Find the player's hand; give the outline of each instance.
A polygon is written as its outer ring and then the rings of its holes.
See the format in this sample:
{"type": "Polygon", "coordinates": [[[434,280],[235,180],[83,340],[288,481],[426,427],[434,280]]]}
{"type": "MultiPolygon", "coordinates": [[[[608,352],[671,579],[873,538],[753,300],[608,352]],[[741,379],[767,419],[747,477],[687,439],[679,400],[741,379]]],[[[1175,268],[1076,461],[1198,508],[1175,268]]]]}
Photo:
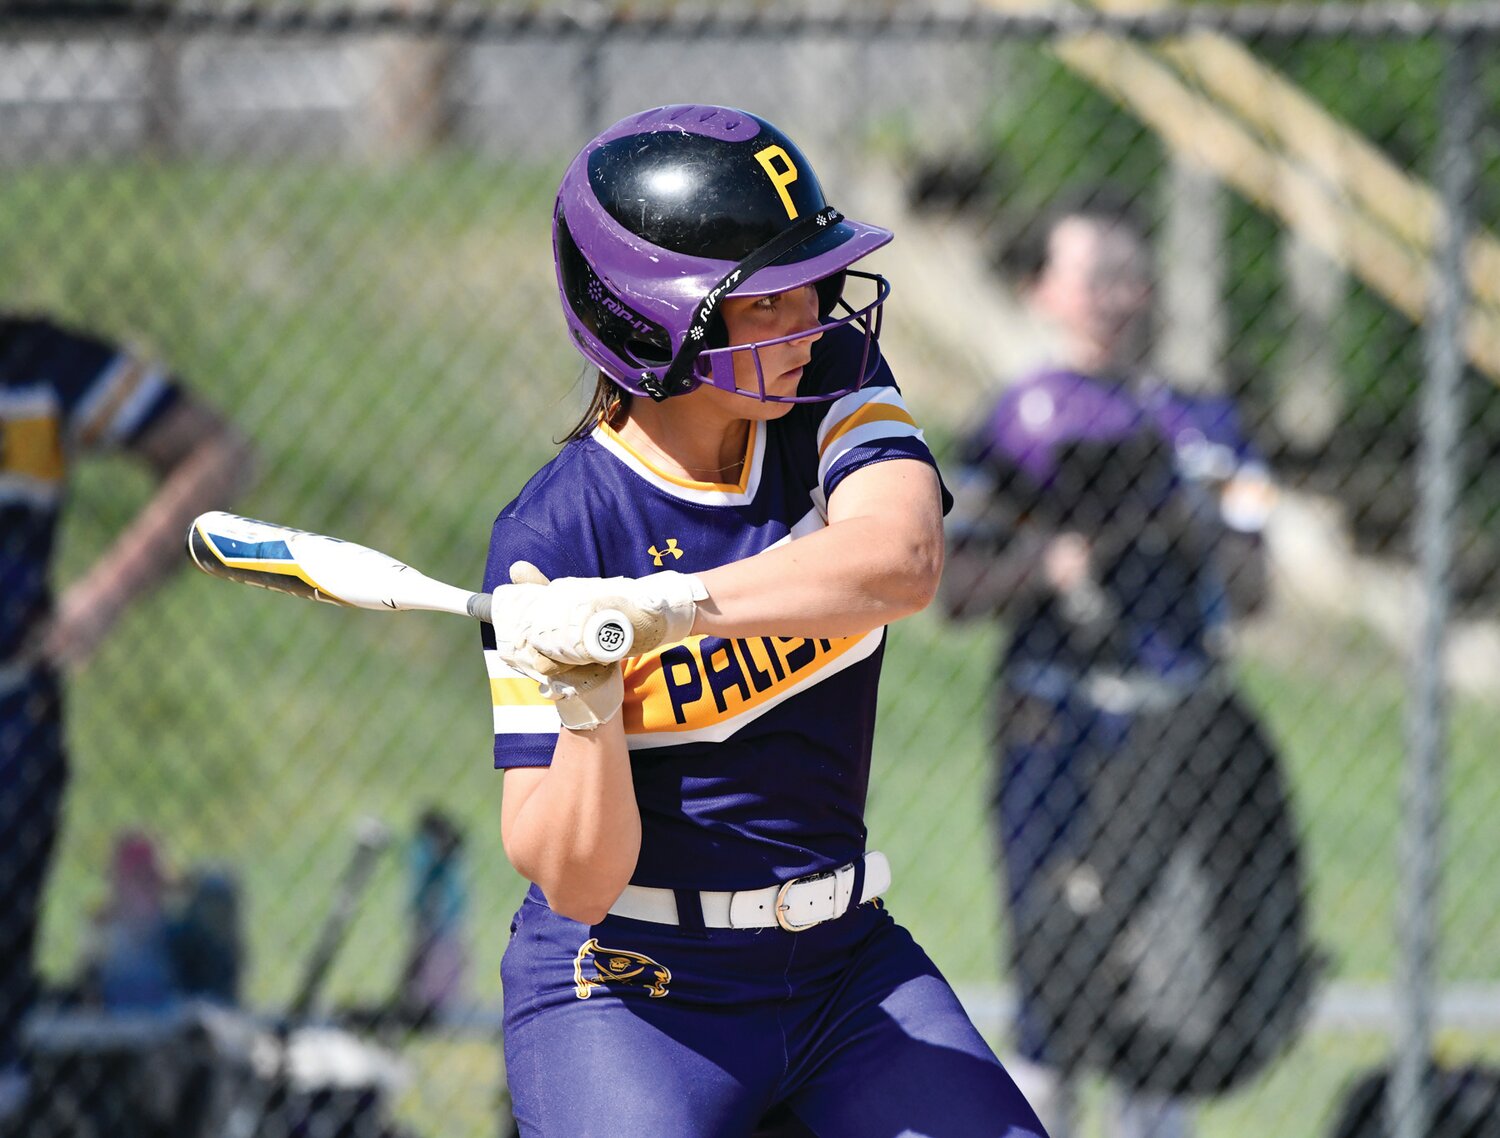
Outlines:
{"type": "Polygon", "coordinates": [[[554,702],[564,727],[579,731],[593,731],[619,714],[623,701],[623,678],[620,664],[583,663],[570,666],[539,653],[530,643],[531,629],[526,619],[538,597],[534,590],[550,585],[548,579],[529,563],[519,562],[512,569],[512,584],[495,589],[497,603],[503,591],[509,606],[504,620],[499,619],[499,604],[492,625],[495,630],[498,654],[510,666],[538,682],[540,694],[554,702]]]}
{"type": "Polygon", "coordinates": [[[1108,597],[1094,576],[1092,546],[1088,539],[1076,533],[1064,532],[1052,538],[1043,554],[1043,572],[1048,583],[1060,600],[1063,615],[1076,625],[1095,624],[1110,617],[1112,610],[1108,597]]]}
{"type": "Polygon", "coordinates": [[[623,680],[620,663],[606,665],[592,664],[568,667],[549,676],[539,684],[541,694],[554,702],[564,727],[576,731],[592,731],[613,719],[620,711],[623,701],[623,680]]]}
{"type": "Polygon", "coordinates": [[[1064,532],[1056,535],[1048,543],[1043,553],[1042,564],[1043,574],[1048,584],[1057,594],[1068,594],[1085,586],[1092,578],[1092,553],[1089,541],[1081,535],[1073,532],[1064,532]]]}
{"type": "Polygon", "coordinates": [[[582,665],[595,662],[587,643],[586,630],[590,617],[606,608],[620,610],[631,623],[634,635],[632,656],[647,653],[662,645],[680,641],[690,634],[698,602],[707,598],[707,591],[696,576],[670,571],[639,578],[565,578],[549,581],[538,569],[524,561],[511,565],[511,585],[498,587],[493,594],[492,624],[498,641],[508,645],[515,666],[544,675],[556,674],[559,665],[582,665]]]}
{"type": "Polygon", "coordinates": [[[81,581],[63,592],[50,619],[23,649],[22,654],[40,659],[59,671],[70,672],[79,670],[93,657],[123,611],[124,606],[98,588],[81,581]]]}

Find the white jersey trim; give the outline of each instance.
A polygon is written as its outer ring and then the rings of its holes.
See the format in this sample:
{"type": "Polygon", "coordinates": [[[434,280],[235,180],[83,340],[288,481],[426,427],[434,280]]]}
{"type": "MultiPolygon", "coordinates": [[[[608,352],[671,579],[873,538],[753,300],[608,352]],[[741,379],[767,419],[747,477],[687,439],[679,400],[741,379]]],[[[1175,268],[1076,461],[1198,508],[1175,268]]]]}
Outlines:
{"type": "Polygon", "coordinates": [[[560,716],[555,706],[549,702],[546,706],[516,705],[495,705],[493,709],[493,729],[495,735],[558,735],[562,728],[560,716]]]}
{"type": "Polygon", "coordinates": [[[663,492],[682,500],[709,506],[742,506],[752,502],[758,490],[764,466],[766,431],[762,424],[752,422],[750,439],[741,480],[738,484],[687,481],[659,470],[603,422],[594,429],[591,437],[640,477],[663,492]]]}
{"type": "Polygon", "coordinates": [[[21,475],[0,473],[0,505],[20,504],[29,508],[48,509],[56,506],[63,498],[63,486],[61,482],[33,478],[21,475]]]}
{"type": "Polygon", "coordinates": [[[842,435],[834,446],[829,447],[821,460],[818,475],[820,486],[825,485],[834,466],[851,451],[865,445],[883,440],[908,437],[925,442],[921,430],[915,427],[887,422],[877,422],[855,428],[842,435]]]}
{"type": "Polygon", "coordinates": [[[817,435],[817,444],[820,450],[826,446],[830,432],[863,407],[874,404],[883,404],[905,408],[898,390],[892,386],[862,388],[846,395],[831,403],[819,424],[817,435]]]}
{"type": "Polygon", "coordinates": [[[496,650],[486,649],[483,653],[486,669],[493,693],[498,684],[506,684],[524,690],[526,703],[495,699],[492,694],[493,726],[494,734],[557,734],[562,728],[560,716],[554,704],[540,695],[537,682],[523,673],[505,664],[496,650]]]}
{"type": "Polygon", "coordinates": [[[0,388],[0,419],[30,419],[57,418],[60,413],[60,405],[54,391],[46,385],[28,385],[6,389],[0,388]]]}
{"type": "Polygon", "coordinates": [[[783,544],[821,530],[827,526],[826,505],[821,487],[817,487],[811,494],[814,508],[810,510],[792,525],[787,535],[766,548],[774,548],[783,544]]]}
{"type": "Polygon", "coordinates": [[[117,445],[137,428],[145,413],[160,395],[166,384],[166,376],[162,370],[126,353],[116,356],[90,387],[89,391],[70,416],[69,435],[73,441],[92,447],[109,447],[117,445]]]}
{"type": "Polygon", "coordinates": [[[909,437],[923,441],[923,435],[895,387],[863,388],[832,403],[819,426],[817,440],[819,455],[818,480],[820,487],[826,485],[829,475],[838,462],[852,450],[877,440],[909,437]]]}

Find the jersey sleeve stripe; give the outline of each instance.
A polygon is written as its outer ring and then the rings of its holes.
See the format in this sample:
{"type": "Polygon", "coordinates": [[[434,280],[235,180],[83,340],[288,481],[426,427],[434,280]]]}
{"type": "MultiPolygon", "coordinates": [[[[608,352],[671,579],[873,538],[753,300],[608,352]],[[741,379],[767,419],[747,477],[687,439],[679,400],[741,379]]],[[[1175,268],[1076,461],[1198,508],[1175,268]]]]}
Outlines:
{"type": "Polygon", "coordinates": [[[561,720],[554,705],[543,699],[544,706],[526,706],[498,705],[493,708],[494,735],[499,736],[531,736],[542,735],[555,736],[561,731],[561,720]]]}
{"type": "Polygon", "coordinates": [[[61,483],[65,472],[65,460],[57,433],[57,420],[52,417],[0,418],[0,477],[24,478],[40,484],[53,485],[61,483]]]}
{"type": "Polygon", "coordinates": [[[527,677],[515,677],[513,678],[491,678],[490,683],[492,703],[497,706],[521,705],[530,706],[541,705],[550,706],[551,702],[539,693],[537,682],[527,677]]]}
{"type": "Polygon", "coordinates": [[[849,419],[864,409],[876,405],[896,407],[905,410],[904,403],[898,390],[890,386],[862,388],[831,403],[820,421],[817,434],[819,452],[824,451],[832,434],[841,430],[849,419]]]}
{"type": "Polygon", "coordinates": [[[560,718],[553,703],[540,694],[537,682],[505,664],[495,650],[485,650],[484,655],[489,679],[495,735],[516,735],[557,734],[560,729],[560,718]]]}
{"type": "Polygon", "coordinates": [[[129,436],[144,412],[153,404],[167,382],[161,371],[127,355],[119,355],[101,374],[93,389],[74,415],[73,434],[80,446],[87,448],[116,443],[129,436]]]}
{"type": "Polygon", "coordinates": [[[506,664],[495,649],[486,649],[483,654],[490,683],[491,696],[494,703],[543,704],[551,702],[539,693],[537,681],[506,664]]]}
{"type": "Polygon", "coordinates": [[[904,407],[881,404],[876,403],[864,406],[848,416],[827,432],[820,445],[820,457],[841,438],[856,429],[877,422],[892,422],[901,423],[914,428],[916,424],[914,419],[904,407]]]}
{"type": "Polygon", "coordinates": [[[827,485],[829,475],[839,460],[865,445],[901,438],[922,439],[922,432],[913,424],[906,424],[876,421],[848,431],[839,440],[837,444],[829,447],[821,457],[818,473],[819,485],[827,485]]]}

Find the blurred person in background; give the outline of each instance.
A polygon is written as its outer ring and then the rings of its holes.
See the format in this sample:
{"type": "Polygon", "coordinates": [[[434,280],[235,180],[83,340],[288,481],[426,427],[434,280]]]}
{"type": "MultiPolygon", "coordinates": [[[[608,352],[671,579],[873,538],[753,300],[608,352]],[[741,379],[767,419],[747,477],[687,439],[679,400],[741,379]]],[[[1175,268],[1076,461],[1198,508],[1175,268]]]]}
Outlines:
{"type": "MultiPolygon", "coordinates": [[[[998,767],[995,812],[1019,1001],[1015,1029],[1020,1058],[1006,1063],[1054,1138],[1077,1133],[1075,1074],[1089,1068],[1117,1079],[1112,1133],[1120,1138],[1181,1138],[1191,1133],[1191,1108],[1178,1092],[1242,1077],[1256,1058],[1228,1036],[1248,1020],[1243,990],[1216,1019],[1204,999],[1215,964],[1194,973],[1187,950],[1158,971],[1174,979],[1139,992],[1141,944],[1162,927],[1175,928],[1192,948],[1185,896],[1147,898],[1174,875],[1166,852],[1196,828],[1202,837],[1196,868],[1224,863],[1204,825],[1231,832],[1251,796],[1282,802],[1274,752],[1224,676],[1227,620],[1262,607],[1268,582],[1261,533],[1273,497],[1270,476],[1228,398],[1179,391],[1151,370],[1153,265],[1142,222],[1125,197],[1101,187],[1059,206],[1012,253],[1030,303],[1057,335],[1059,359],[1012,384],[983,413],[963,448],[941,597],[951,618],[999,618],[1008,630],[996,698],[998,767]],[[1231,1066],[1213,1068],[1218,1044],[1238,1050],[1231,1066]],[[1151,926],[1151,904],[1171,915],[1151,926]]],[[[1296,848],[1284,813],[1274,813],[1234,852],[1249,906],[1263,908],[1267,943],[1301,926],[1300,887],[1283,888],[1296,848]],[[1274,864],[1263,878],[1245,869],[1268,834],[1289,864],[1274,864]],[[1280,907],[1259,904],[1262,886],[1281,897],[1280,907]]],[[[1226,909],[1210,900],[1199,915],[1228,944],[1259,945],[1226,909]]],[[[1240,988],[1255,986],[1253,961],[1240,988]]],[[[1260,1008],[1287,1003],[1271,992],[1260,1008]]]]}
{"type": "Polygon", "coordinates": [[[169,933],[169,906],[174,885],[154,838],[142,830],[128,830],[117,835],[111,854],[106,897],[93,918],[82,967],[82,995],[87,1002],[114,1012],[146,1012],[164,1010],[175,1001],[178,991],[169,933]]]}
{"type": "Polygon", "coordinates": [[[240,889],[237,875],[228,866],[212,864],[197,865],[181,876],[172,872],[156,838],[145,830],[130,828],[117,833],[111,852],[104,899],[94,915],[82,953],[77,993],[84,1004],[109,1012],[155,1012],[170,1009],[181,999],[197,998],[228,1006],[237,1005],[244,952],[240,921],[240,889]]]}
{"type": "Polygon", "coordinates": [[[238,1006],[246,956],[242,911],[242,888],[238,873],[225,863],[210,863],[191,867],[180,885],[178,902],[169,916],[168,937],[174,981],[181,994],[231,1007],[238,1006]]]}
{"type": "Polygon", "coordinates": [[[36,991],[34,953],[44,885],[59,825],[68,768],[64,744],[62,676],[86,664],[124,611],[182,563],[183,538],[191,519],[202,511],[228,505],[247,482],[251,466],[249,445],[237,431],[160,367],[101,339],[36,316],[0,313],[0,703],[0,895],[6,899],[0,919],[0,1117],[19,1108],[28,1090],[20,1060],[20,1030],[36,991]],[[49,581],[69,472],[81,457],[118,450],[140,461],[156,478],[155,490],[109,547],[54,600],[49,581]]]}
{"type": "Polygon", "coordinates": [[[467,924],[468,888],[464,851],[464,835],[456,821],[436,807],[423,810],[408,854],[410,938],[398,999],[404,1021],[421,1027],[462,1006],[468,996],[469,957],[467,924]]]}

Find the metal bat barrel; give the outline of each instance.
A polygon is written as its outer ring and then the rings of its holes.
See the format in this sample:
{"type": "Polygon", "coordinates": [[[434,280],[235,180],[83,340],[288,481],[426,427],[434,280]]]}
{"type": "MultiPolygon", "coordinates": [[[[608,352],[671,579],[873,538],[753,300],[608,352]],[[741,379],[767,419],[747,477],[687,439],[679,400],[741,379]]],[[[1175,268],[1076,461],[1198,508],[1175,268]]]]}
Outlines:
{"type": "Polygon", "coordinates": [[[329,596],[303,577],[289,572],[286,566],[291,563],[290,555],[261,565],[231,563],[200,529],[196,523],[187,534],[187,552],[196,566],[207,574],[229,580],[274,590],[307,599],[336,603],[336,599],[329,596]]]}
{"type": "Polygon", "coordinates": [[[210,574],[306,598],[345,606],[382,610],[429,610],[464,614],[470,593],[428,577],[390,555],[353,542],[221,512],[209,512],[196,519],[188,533],[188,551],[197,566],[210,574]]]}
{"type": "MultiPolygon", "coordinates": [[[[332,537],[213,510],[195,519],[186,536],[187,553],[197,567],[210,575],[335,605],[383,610],[421,609],[465,614],[492,624],[493,598],[489,593],[476,593],[437,581],[380,551],[332,537]]],[[[628,655],[634,643],[634,627],[624,613],[612,608],[593,613],[582,630],[584,650],[596,663],[612,664],[628,655]]]]}

